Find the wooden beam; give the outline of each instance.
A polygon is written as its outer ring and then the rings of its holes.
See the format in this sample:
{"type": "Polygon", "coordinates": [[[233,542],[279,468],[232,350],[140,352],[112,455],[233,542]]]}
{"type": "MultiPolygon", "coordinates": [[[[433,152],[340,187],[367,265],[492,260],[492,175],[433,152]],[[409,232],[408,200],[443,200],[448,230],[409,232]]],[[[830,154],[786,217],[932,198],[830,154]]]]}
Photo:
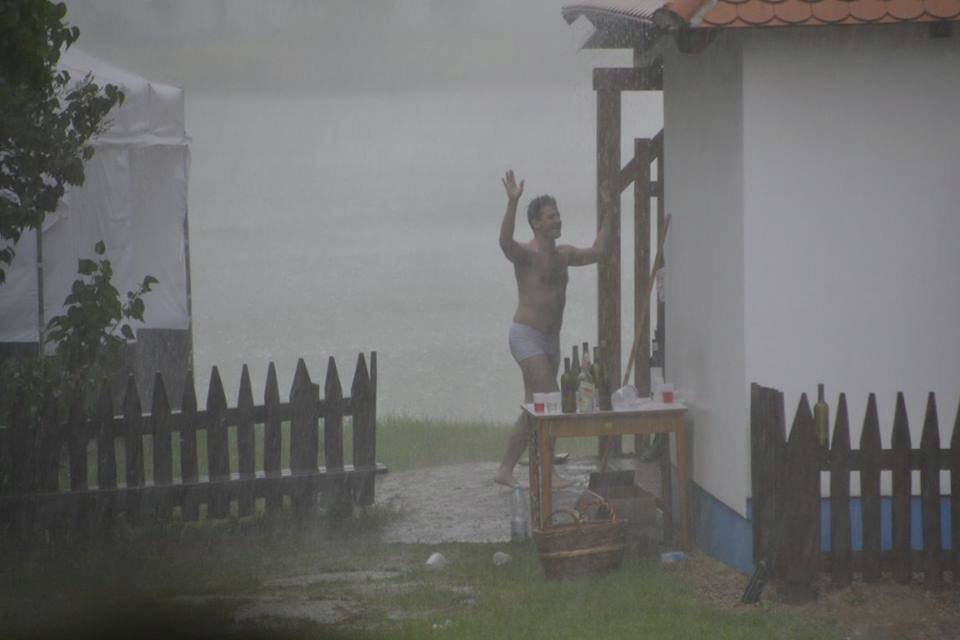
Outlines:
{"type": "Polygon", "coordinates": [[[593,73],[593,87],[595,91],[663,91],[663,74],[661,65],[643,68],[594,68],[593,73]]]}
{"type": "MultiPolygon", "coordinates": [[[[640,174],[636,157],[634,157],[624,166],[619,175],[616,187],[616,193],[621,193],[638,179],[640,174]]],[[[658,197],[660,192],[660,181],[648,180],[650,197],[658,197]]],[[[650,174],[648,169],[647,174],[650,174]]]]}

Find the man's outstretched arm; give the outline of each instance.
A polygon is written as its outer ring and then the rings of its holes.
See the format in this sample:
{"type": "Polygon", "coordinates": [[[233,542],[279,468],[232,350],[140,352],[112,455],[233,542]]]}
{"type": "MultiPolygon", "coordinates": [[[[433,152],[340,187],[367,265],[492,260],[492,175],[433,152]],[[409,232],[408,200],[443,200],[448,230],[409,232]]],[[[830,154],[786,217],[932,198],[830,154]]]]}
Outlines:
{"type": "Polygon", "coordinates": [[[501,226],[499,244],[505,255],[511,262],[515,262],[523,257],[524,253],[522,245],[514,240],[516,212],[519,200],[523,192],[524,181],[517,185],[512,169],[510,169],[502,180],[508,199],[506,211],[501,226]]]}
{"type": "MultiPolygon", "coordinates": [[[[568,265],[573,266],[584,266],[597,263],[601,257],[607,254],[612,247],[614,242],[612,216],[608,213],[602,221],[600,230],[592,246],[587,248],[578,248],[569,246],[565,249],[569,252],[568,265]]],[[[608,191],[605,187],[601,187],[600,193],[605,202],[609,202],[610,196],[608,191]]]]}

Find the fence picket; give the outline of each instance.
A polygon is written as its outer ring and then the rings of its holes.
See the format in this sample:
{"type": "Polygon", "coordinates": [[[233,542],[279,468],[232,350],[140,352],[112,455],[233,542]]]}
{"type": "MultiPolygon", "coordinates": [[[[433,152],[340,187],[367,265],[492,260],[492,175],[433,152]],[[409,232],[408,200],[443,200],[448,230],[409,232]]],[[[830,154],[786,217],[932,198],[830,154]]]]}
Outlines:
{"type": "MultiPolygon", "coordinates": [[[[150,431],[153,437],[153,478],[155,486],[166,486],[173,483],[173,459],[171,413],[169,402],[162,375],[157,371],[154,377],[152,404],[150,419],[150,431]]],[[[165,520],[170,518],[172,510],[172,502],[165,496],[156,501],[156,514],[159,519],[165,520]]]]}
{"type": "MultiPolygon", "coordinates": [[[[354,408],[353,425],[353,462],[355,469],[368,469],[375,466],[375,414],[370,410],[371,382],[367,369],[363,352],[358,357],[357,365],[351,390],[351,394],[354,408]]],[[[358,504],[367,505],[373,504],[374,476],[372,474],[365,476],[358,476],[359,484],[352,488],[358,504]]]]}
{"type": "MultiPolygon", "coordinates": [[[[127,383],[123,403],[123,420],[125,460],[125,472],[126,486],[130,488],[143,486],[144,482],[142,414],[140,400],[134,377],[131,373],[127,379],[127,383]]],[[[143,510],[139,493],[126,493],[124,506],[128,516],[132,522],[138,524],[142,522],[143,510]]]]}
{"type": "Polygon", "coordinates": [[[343,468],[343,395],[335,360],[331,355],[328,360],[328,366],[325,381],[324,448],[324,457],[326,470],[339,470],[343,468]]]}
{"type": "MultiPolygon", "coordinates": [[[[318,434],[318,414],[319,388],[312,383],[304,361],[300,357],[290,394],[291,414],[291,471],[295,476],[317,472],[319,443],[318,434]]],[[[298,515],[303,516],[309,511],[313,501],[314,492],[308,487],[298,483],[291,495],[291,501],[293,508],[298,515]]]]}
{"type": "Polygon", "coordinates": [[[949,459],[951,485],[950,506],[951,522],[951,566],[954,584],[960,584],[960,404],[958,406],[950,442],[949,459]]]}
{"type": "Polygon", "coordinates": [[[860,478],[862,507],[862,577],[865,582],[875,582],[880,580],[881,574],[880,554],[881,550],[881,502],[880,498],[881,458],[882,448],[875,394],[870,392],[860,440],[861,462],[860,478]]]}
{"type": "MultiPolygon", "coordinates": [[[[207,418],[206,422],[207,436],[208,471],[210,481],[217,482],[228,480],[230,476],[229,463],[228,430],[224,415],[227,407],[226,399],[218,369],[215,365],[212,369],[206,404],[207,418]]],[[[226,493],[217,491],[208,500],[208,516],[212,518],[225,518],[229,512],[229,497],[226,493]]]]}
{"type": "Polygon", "coordinates": [[[938,588],[942,581],[940,514],[940,480],[939,461],[940,441],[935,394],[930,392],[928,398],[920,445],[921,467],[921,495],[923,538],[923,553],[924,580],[926,588],[938,588]]]}
{"type": "Polygon", "coordinates": [[[893,577],[896,582],[906,585],[911,579],[910,529],[911,525],[910,507],[911,491],[911,480],[910,457],[911,441],[903,393],[898,391],[892,438],[892,537],[893,577]]]}
{"type": "Polygon", "coordinates": [[[255,509],[255,498],[253,480],[255,471],[254,401],[248,367],[243,364],[237,406],[237,434],[238,468],[240,479],[244,481],[241,487],[238,502],[239,516],[253,516],[255,509]]]}
{"type": "Polygon", "coordinates": [[[775,410],[775,390],[753,383],[751,387],[751,451],[752,483],[752,516],[757,525],[753,527],[753,550],[755,562],[769,558],[772,550],[768,548],[771,533],[774,529],[773,509],[775,500],[773,493],[777,469],[775,465],[777,454],[775,410]]]}
{"type": "Polygon", "coordinates": [[[852,557],[850,512],[850,440],[846,395],[842,392],[839,397],[830,454],[831,565],[832,580],[835,587],[841,588],[849,585],[852,579],[851,561],[852,557]]]}
{"type": "Polygon", "coordinates": [[[88,469],[86,452],[89,434],[86,430],[84,422],[84,412],[83,401],[81,397],[75,396],[71,402],[66,433],[69,463],[70,491],[82,491],[88,489],[88,469]]]}
{"type": "MultiPolygon", "coordinates": [[[[279,416],[279,387],[274,363],[270,362],[265,386],[264,401],[265,410],[264,435],[264,473],[266,477],[278,477],[281,473],[281,422],[279,416]]],[[[272,513],[282,507],[282,495],[277,484],[270,484],[264,495],[265,509],[266,513],[272,513]]]]}
{"type": "Polygon", "coordinates": [[[127,377],[121,412],[116,416],[109,383],[101,387],[94,413],[87,421],[81,401],[70,404],[65,421],[60,422],[52,392],[46,395],[40,415],[27,415],[26,404],[18,401],[0,430],[0,491],[6,498],[0,502],[0,531],[23,541],[50,540],[72,531],[90,515],[93,526],[109,525],[118,511],[124,511],[130,524],[139,525],[149,513],[166,520],[182,498],[183,520],[197,520],[202,502],[207,502],[211,519],[228,515],[231,499],[238,499],[241,516],[256,512],[256,495],[266,496],[269,511],[281,506],[283,493],[289,493],[298,515],[306,515],[320,490],[347,506],[350,499],[373,503],[373,475],[382,470],[375,461],[376,356],[373,352],[368,373],[364,355],[360,356],[352,388],[355,398],[344,398],[333,359],[328,384],[333,394],[322,403],[319,386],[312,383],[303,360],[299,361],[289,404],[280,403],[275,367],[270,365],[263,407],[254,406],[248,366],[243,367],[236,410],[228,408],[218,368],[213,367],[205,412],[198,411],[192,370],[186,373],[180,413],[172,412],[164,380],[159,374],[154,377],[149,412],[144,414],[134,377],[127,377]],[[329,447],[328,455],[339,455],[339,469],[318,469],[319,440],[318,429],[321,407],[339,412],[338,447],[329,447]],[[354,416],[355,436],[353,467],[343,466],[342,417],[351,409],[354,416]],[[281,419],[291,418],[292,478],[281,470],[281,419]],[[265,420],[264,476],[257,473],[255,421],[265,420]],[[232,469],[229,429],[237,428],[237,469],[232,469]],[[199,460],[197,431],[206,429],[206,461],[199,460]],[[92,440],[96,451],[95,482],[87,461],[92,440]],[[65,463],[70,481],[61,483],[65,463]],[[179,449],[180,467],[176,469],[174,450],[179,449]],[[204,463],[209,477],[198,476],[204,463]],[[122,469],[118,465],[122,445],[122,469]]]}
{"type": "Polygon", "coordinates": [[[198,415],[197,402],[193,370],[188,370],[185,378],[183,396],[181,402],[181,421],[180,436],[181,458],[181,473],[182,481],[185,487],[182,509],[184,521],[196,521],[199,517],[199,490],[197,486],[199,478],[197,441],[198,415]]]}
{"type": "Polygon", "coordinates": [[[791,433],[787,442],[784,469],[784,499],[792,508],[783,518],[783,530],[777,559],[787,562],[782,574],[794,597],[807,600],[811,595],[810,590],[818,569],[820,549],[820,529],[819,506],[820,498],[819,441],[807,397],[803,394],[793,422],[791,433]]]}
{"type": "Polygon", "coordinates": [[[60,453],[60,433],[56,403],[52,393],[48,393],[44,401],[44,408],[41,413],[41,419],[36,435],[40,457],[40,464],[34,485],[36,489],[42,492],[54,492],[58,490],[58,484],[60,453]]]}

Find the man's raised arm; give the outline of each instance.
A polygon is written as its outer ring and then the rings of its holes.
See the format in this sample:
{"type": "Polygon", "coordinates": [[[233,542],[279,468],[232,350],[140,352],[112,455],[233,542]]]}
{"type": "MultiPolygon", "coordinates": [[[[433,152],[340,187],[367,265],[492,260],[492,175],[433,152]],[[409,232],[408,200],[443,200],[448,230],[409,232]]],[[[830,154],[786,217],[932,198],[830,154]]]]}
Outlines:
{"type": "Polygon", "coordinates": [[[517,185],[513,171],[509,170],[502,180],[508,199],[506,211],[501,226],[499,244],[505,255],[511,262],[515,262],[523,256],[522,246],[514,240],[515,221],[518,202],[523,192],[524,181],[517,185]]]}

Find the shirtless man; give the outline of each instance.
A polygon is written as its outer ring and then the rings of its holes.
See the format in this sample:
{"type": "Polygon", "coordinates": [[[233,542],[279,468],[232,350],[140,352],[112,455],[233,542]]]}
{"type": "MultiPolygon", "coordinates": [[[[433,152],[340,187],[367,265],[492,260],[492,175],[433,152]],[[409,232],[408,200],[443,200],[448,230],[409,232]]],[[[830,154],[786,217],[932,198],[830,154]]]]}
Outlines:
{"type": "MultiPolygon", "coordinates": [[[[518,202],[523,192],[524,181],[517,183],[511,169],[502,180],[508,201],[500,232],[500,246],[508,260],[513,263],[519,292],[519,303],[510,329],[509,342],[511,353],[521,368],[525,390],[525,401],[530,404],[534,392],[552,392],[558,390],[557,378],[560,361],[559,333],[561,328],[568,278],[567,267],[593,265],[607,252],[612,240],[612,228],[606,218],[592,247],[582,248],[555,244],[561,233],[561,218],[555,200],[550,196],[539,196],[530,202],[527,213],[535,237],[528,243],[520,243],[514,240],[515,219],[518,202]]],[[[520,415],[512,432],[500,466],[494,479],[497,483],[511,487],[518,486],[512,472],[527,444],[528,436],[525,419],[520,415]]]]}

